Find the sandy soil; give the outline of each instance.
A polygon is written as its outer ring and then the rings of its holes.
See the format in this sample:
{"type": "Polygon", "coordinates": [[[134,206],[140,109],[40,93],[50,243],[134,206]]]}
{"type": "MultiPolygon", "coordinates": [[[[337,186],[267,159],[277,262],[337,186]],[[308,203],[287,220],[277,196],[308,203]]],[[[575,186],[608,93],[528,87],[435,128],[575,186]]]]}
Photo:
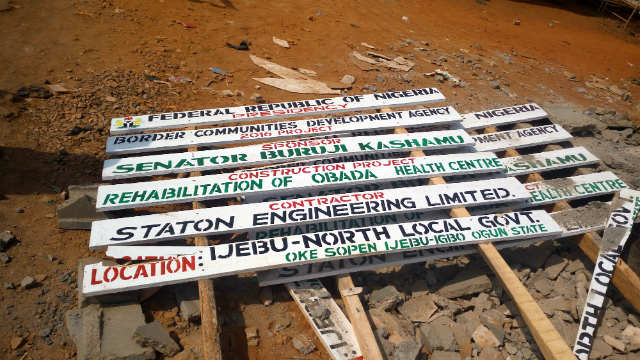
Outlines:
{"type": "MultiPolygon", "coordinates": [[[[78,258],[103,255],[88,251],[88,231],[63,231],[56,228],[55,207],[61,200],[60,194],[69,184],[98,183],[109,118],[128,114],[247,104],[252,93],[259,92],[268,102],[318,97],[291,93],[263,85],[258,91],[253,77],[268,75],[249,60],[249,53],[264,57],[285,66],[313,69],[321,80],[337,81],[347,73],[358,79],[349,93],[363,93],[363,85],[373,85],[382,90],[437,86],[447,95],[448,103],[461,112],[525,102],[571,102],[581,106],[599,106],[629,112],[640,97],[640,87],[629,81],[640,76],[640,23],[636,20],[624,31],[618,22],[577,1],[471,1],[295,1],[205,0],[55,1],[12,0],[13,9],[0,12],[0,88],[3,96],[0,100],[0,231],[11,230],[21,242],[7,251],[13,261],[0,267],[0,355],[8,359],[71,359],[76,351],[61,322],[64,311],[75,306],[75,283],[59,279],[69,271],[73,281],[78,258]],[[396,71],[361,71],[348,57],[352,50],[364,51],[361,41],[377,46],[381,53],[409,58],[417,63],[404,81],[396,71]],[[10,95],[23,86],[45,84],[45,80],[79,90],[72,94],[13,102],[10,95]],[[209,86],[214,90],[241,90],[245,96],[229,98],[203,88],[215,77],[207,68],[216,66],[234,75],[209,86]],[[468,83],[461,89],[422,75],[440,67],[468,83]],[[6,281],[17,285],[24,276],[46,275],[38,289],[5,289],[6,281]],[[171,74],[189,77],[194,83],[169,85],[145,80],[145,73],[166,81],[171,74]],[[11,336],[27,336],[27,344],[16,351],[10,349],[11,336]],[[237,51],[224,44],[250,40],[250,51],[237,51]],[[290,50],[279,47],[271,41],[272,35],[294,44],[290,50]],[[631,96],[626,100],[607,89],[613,85],[631,96]],[[53,328],[53,334],[45,339],[38,335],[43,328],[53,328]],[[502,90],[489,87],[492,80],[500,81],[502,90]],[[605,88],[589,87],[596,77],[605,88]],[[74,126],[82,128],[78,135],[69,135],[74,126]]],[[[258,289],[253,278],[233,278],[218,281],[220,312],[240,314],[224,328],[224,348],[229,358],[273,359],[292,358],[298,355],[285,337],[301,333],[314,336],[283,287],[276,292],[276,304],[268,308],[255,301],[258,289]],[[283,335],[267,336],[271,322],[284,312],[293,322],[283,335]],[[243,327],[256,325],[264,335],[260,347],[246,347],[243,327]]],[[[166,303],[159,294],[144,304],[148,314],[179,334],[188,347],[200,341],[197,330],[175,319],[175,303],[166,303]]],[[[327,358],[323,351],[317,351],[308,358],[327,358]]]]}

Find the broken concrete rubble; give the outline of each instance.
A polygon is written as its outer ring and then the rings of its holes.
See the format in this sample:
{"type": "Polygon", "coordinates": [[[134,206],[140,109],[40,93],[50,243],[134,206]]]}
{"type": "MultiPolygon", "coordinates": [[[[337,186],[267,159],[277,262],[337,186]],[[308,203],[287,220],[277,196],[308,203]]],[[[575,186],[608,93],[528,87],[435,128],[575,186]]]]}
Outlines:
{"type": "Polygon", "coordinates": [[[137,328],[134,333],[134,339],[140,346],[150,347],[163,354],[169,356],[173,356],[180,352],[181,350],[180,346],[172,339],[168,332],[161,324],[156,321],[153,321],[137,328]]]}
{"type": "Polygon", "coordinates": [[[80,229],[91,230],[91,222],[110,218],[107,212],[96,212],[97,184],[93,185],[71,185],[68,190],[69,198],[57,208],[58,227],[64,229],[80,229]]]}
{"type": "Polygon", "coordinates": [[[389,311],[396,308],[404,299],[402,294],[398,292],[394,285],[389,285],[379,289],[373,290],[369,296],[368,302],[370,307],[375,308],[379,308],[384,310],[389,311]]]}
{"type": "Polygon", "coordinates": [[[199,295],[196,283],[191,282],[189,283],[176,284],[174,287],[176,301],[179,307],[180,315],[183,319],[189,322],[199,322],[201,317],[200,308],[199,295]]]}
{"type": "Polygon", "coordinates": [[[468,271],[461,271],[450,281],[438,290],[438,294],[451,299],[466,296],[474,295],[481,292],[490,290],[492,287],[491,281],[487,275],[483,273],[480,273],[476,270],[472,270],[468,271]]]}

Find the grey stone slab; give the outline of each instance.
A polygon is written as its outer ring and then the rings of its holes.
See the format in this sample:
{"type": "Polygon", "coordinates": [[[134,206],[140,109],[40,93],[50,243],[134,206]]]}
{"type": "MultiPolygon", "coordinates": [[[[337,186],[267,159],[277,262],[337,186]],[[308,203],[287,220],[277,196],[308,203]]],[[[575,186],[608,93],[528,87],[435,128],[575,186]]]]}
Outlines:
{"type": "Polygon", "coordinates": [[[103,317],[102,309],[99,305],[95,304],[86,307],[81,310],[82,333],[77,344],[77,354],[78,360],[101,360],[101,335],[102,315],[103,317]]]}
{"type": "Polygon", "coordinates": [[[64,229],[82,229],[89,230],[93,221],[108,219],[109,215],[104,212],[96,212],[96,201],[98,185],[71,185],[69,188],[69,198],[57,208],[58,227],[64,229]]]}
{"type": "Polygon", "coordinates": [[[180,346],[172,339],[169,333],[161,324],[156,321],[153,321],[137,328],[134,334],[134,338],[138,344],[147,347],[149,346],[161,353],[168,356],[173,356],[180,352],[181,350],[180,346]]]}
{"type": "Polygon", "coordinates": [[[101,348],[101,353],[103,360],[140,360],[155,359],[155,351],[150,347],[144,347],[138,344],[134,339],[134,333],[137,328],[145,324],[145,319],[140,304],[135,303],[112,306],[107,306],[103,308],[103,320],[101,348]]]}
{"type": "Polygon", "coordinates": [[[199,322],[201,317],[199,295],[197,285],[194,281],[189,283],[178,284],[174,286],[176,301],[179,306],[180,312],[180,316],[185,320],[192,322],[199,322]]]}

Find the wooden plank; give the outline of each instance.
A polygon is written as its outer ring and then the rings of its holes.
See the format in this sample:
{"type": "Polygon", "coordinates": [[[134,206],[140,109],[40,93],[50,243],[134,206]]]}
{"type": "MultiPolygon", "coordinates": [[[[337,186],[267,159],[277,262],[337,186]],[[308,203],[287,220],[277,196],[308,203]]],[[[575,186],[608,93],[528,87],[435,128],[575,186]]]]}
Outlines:
{"type": "Polygon", "coordinates": [[[618,260],[622,254],[624,247],[629,237],[633,223],[640,210],[640,192],[626,189],[620,191],[619,199],[614,201],[607,225],[603,235],[602,244],[590,284],[579,326],[573,350],[574,354],[581,360],[587,360],[593,345],[594,335],[605,308],[606,294],[618,260]]]}
{"type": "Polygon", "coordinates": [[[332,359],[337,360],[349,360],[362,359],[362,354],[356,336],[350,323],[340,308],[333,299],[331,295],[319,280],[307,280],[299,282],[290,282],[286,284],[286,287],[310,325],[320,340],[323,346],[332,359]]]}
{"type": "Polygon", "coordinates": [[[398,134],[341,138],[325,138],[279,142],[212,150],[131,157],[105,160],[101,177],[105,180],[119,179],[198,171],[214,170],[283,162],[299,159],[311,160],[336,156],[370,153],[380,153],[418,149],[438,150],[473,145],[473,139],[463,130],[447,130],[408,134],[398,134]]]}
{"type": "Polygon", "coordinates": [[[222,124],[232,122],[282,118],[294,116],[317,115],[341,112],[346,112],[388,107],[417,105],[446,100],[444,96],[435,88],[423,88],[410,90],[338,97],[244,106],[154,114],[128,116],[111,119],[111,134],[122,134],[139,132],[149,130],[157,130],[202,125],[222,124]]]}
{"type": "MultiPolygon", "coordinates": [[[[221,329],[217,315],[217,308],[215,296],[213,279],[202,279],[197,282],[198,286],[200,310],[201,316],[201,323],[203,354],[205,360],[222,360],[222,353],[220,341],[221,329]]],[[[206,237],[196,236],[194,242],[196,246],[209,246],[208,241],[206,237]]],[[[194,210],[205,208],[200,202],[193,202],[192,206],[194,210]]],[[[200,176],[200,173],[194,172],[189,176],[200,176]]],[[[192,148],[191,151],[197,150],[197,148],[192,148]]]]}
{"type": "Polygon", "coordinates": [[[342,132],[347,133],[358,131],[363,129],[374,130],[388,129],[400,126],[407,127],[443,125],[461,121],[462,117],[452,106],[412,110],[350,115],[346,116],[265,123],[193,130],[179,130],[146,134],[138,134],[118,136],[112,136],[107,139],[106,155],[126,154],[186,148],[190,146],[206,146],[231,144],[235,145],[250,142],[291,138],[305,136],[315,136],[342,132]]]}
{"type": "Polygon", "coordinates": [[[517,179],[512,177],[463,183],[436,185],[322,196],[316,197],[237,205],[156,214],[98,221],[93,222],[89,247],[94,249],[115,245],[127,245],[149,243],[172,239],[264,229],[321,221],[347,219],[367,216],[419,211],[432,211],[452,208],[458,206],[472,206],[528,200],[529,195],[517,179]]]}
{"type": "Polygon", "coordinates": [[[279,191],[306,188],[337,187],[352,184],[390,181],[398,179],[415,179],[436,176],[491,172],[501,172],[506,170],[494,153],[478,152],[452,155],[433,156],[428,158],[422,157],[357,162],[282,169],[260,170],[202,176],[191,178],[99,186],[96,207],[98,211],[105,211],[144,206],[207,200],[218,198],[226,198],[251,192],[279,191]]]}
{"type": "MultiPolygon", "coordinates": [[[[503,286],[513,300],[526,323],[529,329],[545,358],[550,359],[574,359],[572,352],[540,308],[524,286],[496,249],[491,243],[478,244],[478,250],[500,280],[503,286]]],[[[456,208],[451,211],[451,217],[465,217],[470,216],[469,212],[464,208],[456,208]]],[[[432,184],[440,184],[445,183],[443,177],[436,177],[429,180],[432,184]]],[[[411,156],[419,156],[425,154],[419,151],[411,152],[411,156]]],[[[398,128],[396,133],[407,133],[406,129],[398,128]]]]}
{"type": "Polygon", "coordinates": [[[475,142],[475,147],[477,151],[500,151],[512,148],[521,148],[570,140],[572,135],[557,124],[551,124],[534,127],[492,133],[488,133],[472,136],[475,142]]]}
{"type": "Polygon", "coordinates": [[[350,291],[355,288],[352,278],[348,275],[339,275],[337,278],[337,286],[342,298],[346,313],[350,320],[354,329],[360,348],[365,359],[370,360],[383,360],[384,358],[381,352],[371,327],[371,323],[360,299],[359,294],[350,291]]]}
{"type": "MultiPolygon", "coordinates": [[[[243,241],[200,248],[196,254],[161,261],[123,266],[104,266],[101,262],[84,267],[87,278],[83,285],[83,294],[95,295],[177,283],[257,271],[285,266],[384,253],[399,252],[408,250],[445,247],[455,244],[469,244],[493,241],[518,240],[526,238],[545,237],[562,233],[559,225],[543,209],[494,215],[423,221],[291,236],[266,240],[243,241]]],[[[129,246],[117,247],[126,252],[129,246]]]]}

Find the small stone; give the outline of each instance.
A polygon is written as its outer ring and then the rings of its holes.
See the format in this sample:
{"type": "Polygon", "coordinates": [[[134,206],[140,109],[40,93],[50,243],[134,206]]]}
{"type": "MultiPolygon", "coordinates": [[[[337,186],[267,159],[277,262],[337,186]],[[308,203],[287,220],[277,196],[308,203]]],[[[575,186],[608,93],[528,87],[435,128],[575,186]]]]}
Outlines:
{"type": "Polygon", "coordinates": [[[26,341],[25,337],[15,336],[11,338],[11,349],[14,350],[15,350],[22,346],[26,341]]]}
{"type": "Polygon", "coordinates": [[[356,80],[354,76],[350,75],[344,75],[340,81],[345,84],[350,85],[352,85],[356,80]]]}
{"type": "Polygon", "coordinates": [[[16,237],[9,231],[5,231],[1,233],[0,234],[0,251],[5,249],[9,247],[12,243],[16,241],[16,237]]]}
{"type": "Polygon", "coordinates": [[[259,298],[261,302],[262,302],[264,306],[269,306],[273,304],[273,296],[272,287],[268,286],[260,288],[259,298]]]}
{"type": "Polygon", "coordinates": [[[613,354],[613,349],[599,337],[596,337],[593,343],[590,358],[595,359],[600,359],[608,356],[613,354]]]}
{"type": "Polygon", "coordinates": [[[264,98],[258,93],[253,93],[250,98],[251,101],[260,104],[262,104],[266,102],[264,98]]]}
{"type": "Polygon", "coordinates": [[[500,89],[500,82],[496,80],[492,81],[491,80],[489,84],[492,89],[500,89]]]}
{"type": "Polygon", "coordinates": [[[491,331],[483,325],[479,325],[476,329],[472,334],[472,338],[476,344],[483,348],[490,347],[497,347],[501,345],[501,343],[491,331]]]}
{"type": "Polygon", "coordinates": [[[6,264],[10,262],[11,260],[11,259],[6,253],[2,252],[0,252],[0,262],[3,262],[1,263],[6,264]]]}
{"type": "Polygon", "coordinates": [[[603,335],[603,340],[609,345],[618,351],[624,353],[625,351],[625,347],[626,347],[624,342],[613,337],[608,335],[603,335]]]}
{"type": "Polygon", "coordinates": [[[316,345],[310,340],[304,336],[299,334],[292,339],[292,345],[303,355],[307,355],[312,352],[316,350],[316,345]]]}
{"type": "Polygon", "coordinates": [[[22,208],[16,208],[15,211],[17,213],[24,213],[24,209],[22,208]]]}
{"type": "Polygon", "coordinates": [[[5,282],[5,289],[15,289],[15,285],[11,282],[5,282]]]}
{"type": "Polygon", "coordinates": [[[51,334],[52,330],[51,328],[46,328],[39,331],[39,336],[44,338],[49,336],[51,334]]]}
{"type": "Polygon", "coordinates": [[[27,276],[23,278],[24,279],[20,282],[20,286],[25,289],[28,289],[33,287],[37,284],[35,279],[34,278],[30,276],[27,276]]]}
{"type": "Polygon", "coordinates": [[[181,351],[180,346],[171,337],[169,333],[161,324],[156,321],[137,327],[133,335],[136,342],[142,346],[149,346],[161,353],[168,356],[173,356],[181,351]]]}
{"type": "Polygon", "coordinates": [[[367,84],[368,85],[364,85],[362,89],[364,90],[368,90],[374,92],[378,91],[377,90],[377,87],[375,85],[367,84]]]}
{"type": "Polygon", "coordinates": [[[519,19],[515,19],[514,21],[514,25],[518,26],[520,25],[520,21],[519,19]]]}
{"type": "Polygon", "coordinates": [[[540,278],[535,281],[534,280],[534,285],[535,289],[543,295],[545,296],[550,294],[553,289],[553,287],[552,283],[549,279],[545,278],[540,278]]]}
{"type": "Polygon", "coordinates": [[[222,90],[221,93],[223,96],[229,97],[233,97],[235,95],[233,91],[231,90],[225,89],[227,90],[222,90]]]}
{"type": "Polygon", "coordinates": [[[250,346],[258,346],[259,342],[259,332],[257,328],[258,327],[248,327],[246,328],[245,329],[245,333],[247,341],[247,345],[250,346]]]}
{"type": "Polygon", "coordinates": [[[481,350],[478,360],[499,360],[504,359],[501,352],[496,348],[494,347],[488,347],[481,350]]]}
{"type": "Polygon", "coordinates": [[[622,333],[623,339],[626,343],[626,347],[630,352],[636,351],[640,349],[640,328],[636,327],[632,325],[627,325],[622,333]]]}

